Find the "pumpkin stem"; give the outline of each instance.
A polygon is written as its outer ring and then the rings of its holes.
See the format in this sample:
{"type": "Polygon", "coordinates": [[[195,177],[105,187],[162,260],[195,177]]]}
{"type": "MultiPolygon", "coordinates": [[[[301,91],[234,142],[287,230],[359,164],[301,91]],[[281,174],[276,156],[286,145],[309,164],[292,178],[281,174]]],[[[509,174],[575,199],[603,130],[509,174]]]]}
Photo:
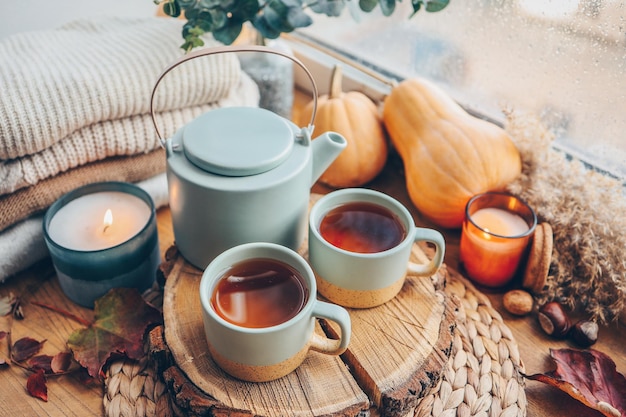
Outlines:
{"type": "Polygon", "coordinates": [[[332,72],[331,76],[330,91],[329,98],[332,99],[340,97],[342,93],[342,73],[341,66],[335,65],[332,72]]]}

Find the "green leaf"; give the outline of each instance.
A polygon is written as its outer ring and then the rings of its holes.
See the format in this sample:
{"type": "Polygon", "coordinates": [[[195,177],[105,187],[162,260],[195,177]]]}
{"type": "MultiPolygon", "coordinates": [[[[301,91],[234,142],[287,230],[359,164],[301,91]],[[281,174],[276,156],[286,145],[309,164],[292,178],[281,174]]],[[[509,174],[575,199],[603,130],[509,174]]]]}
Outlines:
{"type": "Polygon", "coordinates": [[[271,39],[275,39],[279,37],[282,32],[278,31],[270,26],[264,16],[265,15],[257,15],[252,21],[253,26],[259,31],[264,38],[271,39]]]}
{"type": "Polygon", "coordinates": [[[288,8],[293,8],[304,9],[302,2],[302,0],[281,0],[282,3],[288,8]]]}
{"type": "Polygon", "coordinates": [[[264,14],[269,12],[274,13],[280,17],[285,19],[289,9],[289,6],[284,3],[283,1],[279,0],[269,0],[266,7],[264,9],[264,14]]]}
{"type": "Polygon", "coordinates": [[[214,31],[213,35],[215,39],[227,45],[231,45],[241,32],[242,28],[242,24],[240,23],[230,21],[229,23],[221,28],[214,31]]]}
{"type": "Polygon", "coordinates": [[[173,0],[176,1],[181,8],[186,9],[187,9],[195,5],[196,1],[197,0],[173,0]]]}
{"type": "Polygon", "coordinates": [[[186,35],[190,35],[193,36],[198,37],[202,36],[205,32],[200,28],[196,26],[189,26],[187,29],[186,35]]]}
{"type": "MultiPolygon", "coordinates": [[[[237,6],[237,0],[223,0],[219,2],[219,7],[223,10],[227,12],[234,12],[237,6]]],[[[258,2],[254,2],[257,3],[258,6],[258,2]]]]}
{"type": "Polygon", "coordinates": [[[199,7],[203,8],[208,9],[216,8],[221,6],[221,1],[219,0],[199,0],[199,7]]]}
{"type": "Polygon", "coordinates": [[[411,16],[411,17],[420,10],[424,2],[424,0],[411,0],[411,2],[413,9],[413,13],[411,16]]]}
{"type": "MultiPolygon", "coordinates": [[[[210,16],[211,15],[213,26],[215,30],[219,30],[227,25],[229,20],[225,11],[221,9],[217,8],[209,11],[210,16]]],[[[241,23],[238,24],[241,26],[241,23]]]]}
{"type": "Polygon", "coordinates": [[[232,14],[232,18],[242,23],[248,21],[252,21],[260,10],[258,0],[236,0],[233,10],[229,10],[232,14]]]}
{"type": "Polygon", "coordinates": [[[95,377],[103,375],[102,369],[113,354],[124,354],[131,359],[140,359],[144,354],[144,334],[149,327],[162,321],[162,317],[160,312],[146,303],[136,289],[120,288],[115,288],[96,301],[94,307],[95,321],[89,328],[75,330],[70,336],[66,345],[72,350],[75,359],[88,370],[90,376],[95,377]]]}
{"type": "Polygon", "coordinates": [[[308,26],[314,22],[304,11],[300,0],[270,0],[263,12],[263,16],[266,20],[267,24],[274,29],[281,32],[292,32],[295,28],[308,26]]]}
{"type": "Polygon", "coordinates": [[[200,10],[196,8],[191,8],[186,10],[185,11],[185,17],[187,20],[187,22],[191,22],[195,20],[199,14],[200,12],[200,10]]]}
{"type": "Polygon", "coordinates": [[[426,9],[424,9],[428,12],[437,12],[442,10],[449,4],[449,0],[430,0],[426,2],[426,9]]]}
{"type": "Polygon", "coordinates": [[[175,17],[175,18],[180,16],[181,12],[180,6],[176,0],[173,0],[163,4],[163,12],[167,15],[171,17],[175,17]]]}
{"type": "Polygon", "coordinates": [[[190,21],[185,24],[182,31],[183,38],[189,41],[193,40],[195,38],[200,38],[205,32],[203,29],[195,25],[195,21],[190,21]]]}
{"type": "Polygon", "coordinates": [[[194,24],[194,27],[198,28],[204,32],[202,33],[208,33],[212,32],[215,28],[211,14],[207,12],[201,12],[197,17],[197,18],[189,22],[194,24]]]}
{"type": "Polygon", "coordinates": [[[396,4],[395,0],[380,0],[380,5],[382,12],[384,16],[388,16],[392,15],[395,9],[396,4]]]}
{"type": "Polygon", "coordinates": [[[265,9],[263,15],[268,25],[275,30],[279,32],[291,32],[294,28],[289,23],[287,19],[288,8],[281,6],[285,6],[282,3],[274,0],[272,0],[272,7],[265,9]],[[276,6],[277,10],[273,7],[276,6]]]}
{"type": "Polygon", "coordinates": [[[310,7],[313,12],[326,15],[332,17],[339,17],[346,5],[346,0],[320,0],[313,3],[310,7]]]}
{"type": "Polygon", "coordinates": [[[449,0],[411,0],[412,6],[414,11],[411,17],[420,10],[422,5],[425,6],[425,10],[428,12],[437,12],[442,10],[449,4],[449,0]]]}
{"type": "MultiPolygon", "coordinates": [[[[214,20],[214,14],[211,10],[203,9],[192,21],[190,18],[189,23],[194,25],[194,27],[198,27],[205,33],[209,33],[220,27],[214,20]]],[[[197,35],[201,36],[202,34],[197,35]]]]}
{"type": "Polygon", "coordinates": [[[296,7],[289,8],[287,15],[287,20],[290,25],[295,28],[307,27],[313,23],[312,18],[308,15],[300,8],[296,7]]]}
{"type": "Polygon", "coordinates": [[[378,3],[378,0],[359,0],[359,5],[360,9],[366,12],[370,12],[375,8],[378,3]]]}

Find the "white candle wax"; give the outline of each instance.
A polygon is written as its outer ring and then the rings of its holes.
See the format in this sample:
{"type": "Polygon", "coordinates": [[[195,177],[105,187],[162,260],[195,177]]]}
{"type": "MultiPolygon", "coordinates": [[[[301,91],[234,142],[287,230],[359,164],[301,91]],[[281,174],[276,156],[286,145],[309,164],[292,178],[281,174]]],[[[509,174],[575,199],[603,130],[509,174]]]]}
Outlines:
{"type": "Polygon", "coordinates": [[[497,235],[509,237],[518,236],[524,234],[529,230],[529,226],[523,218],[516,214],[502,209],[487,207],[479,210],[472,214],[471,217],[475,224],[482,228],[484,230],[497,235]]]}
{"type": "Polygon", "coordinates": [[[109,248],[125,242],[140,232],[149,220],[151,213],[150,207],[138,197],[127,193],[112,191],[88,194],[71,201],[56,212],[48,227],[48,233],[51,239],[60,246],[77,251],[91,251],[109,248]],[[107,227],[104,220],[107,209],[111,209],[112,217],[112,223],[107,227]]]}

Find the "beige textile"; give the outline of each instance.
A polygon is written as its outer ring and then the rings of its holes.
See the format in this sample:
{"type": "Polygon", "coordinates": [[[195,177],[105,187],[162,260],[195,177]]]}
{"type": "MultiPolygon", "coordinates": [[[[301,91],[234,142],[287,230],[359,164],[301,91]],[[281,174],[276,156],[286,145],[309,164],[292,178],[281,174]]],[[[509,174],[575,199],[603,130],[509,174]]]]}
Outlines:
{"type": "MultiPolygon", "coordinates": [[[[0,161],[0,196],[36,184],[42,180],[75,167],[114,156],[131,155],[152,151],[160,146],[150,115],[144,114],[100,122],[83,127],[45,149],[37,153],[6,161],[0,161]]],[[[239,82],[227,96],[213,103],[192,106],[158,113],[157,120],[162,131],[166,137],[171,136],[176,130],[204,112],[220,107],[241,106],[258,106],[258,89],[254,83],[246,74],[242,72],[239,82]]]]}
{"type": "MultiPolygon", "coordinates": [[[[165,67],[184,53],[180,47],[182,21],[154,17],[135,19],[105,17],[96,19],[75,21],[54,30],[25,32],[6,37],[0,43],[0,160],[12,159],[39,152],[80,129],[95,123],[149,113],[150,95],[156,79],[165,67]]],[[[227,96],[230,90],[238,84],[241,73],[236,54],[221,54],[193,61],[172,71],[159,89],[156,100],[156,110],[165,111],[214,102],[227,96]]],[[[218,44],[213,40],[207,40],[208,46],[218,44]]]]}
{"type": "MultiPolygon", "coordinates": [[[[181,21],[160,18],[127,19],[109,18],[76,21],[51,31],[25,32],[8,37],[0,42],[0,162],[0,195],[8,194],[75,167],[112,156],[144,153],[158,148],[158,143],[149,112],[150,97],[155,81],[164,68],[183,53],[180,47],[181,21]]],[[[235,54],[221,54],[198,59],[176,68],[167,75],[157,91],[156,102],[159,125],[168,136],[197,115],[212,108],[228,106],[257,106],[259,98],[257,85],[242,72],[235,54]]],[[[214,40],[206,39],[207,46],[218,46],[214,40]]]]}
{"type": "Polygon", "coordinates": [[[85,184],[103,181],[113,181],[136,182],[149,178],[165,171],[165,151],[160,148],[149,153],[130,156],[113,157],[105,160],[88,164],[65,172],[42,181],[35,185],[4,196],[0,197],[0,231],[4,231],[8,227],[32,215],[45,211],[53,202],[66,193],[85,184]]]}
{"type": "MultiPolygon", "coordinates": [[[[40,261],[49,255],[43,236],[43,213],[18,222],[0,233],[0,253],[4,256],[0,258],[0,283],[40,261]]],[[[157,209],[166,206],[168,202],[168,187],[165,173],[161,173],[135,184],[150,195],[157,209]]]]}

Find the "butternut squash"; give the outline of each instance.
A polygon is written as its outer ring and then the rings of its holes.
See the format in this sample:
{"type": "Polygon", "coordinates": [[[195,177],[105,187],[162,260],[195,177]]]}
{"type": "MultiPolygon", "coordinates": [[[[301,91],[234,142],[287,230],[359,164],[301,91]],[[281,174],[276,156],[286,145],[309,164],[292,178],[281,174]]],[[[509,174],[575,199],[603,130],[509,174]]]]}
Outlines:
{"type": "Polygon", "coordinates": [[[521,159],[519,151],[505,130],[490,122],[470,115],[442,90],[431,82],[418,78],[413,78],[404,81],[394,87],[384,101],[383,120],[392,142],[404,162],[407,191],[412,201],[419,211],[438,225],[447,228],[459,228],[462,224],[467,201],[476,194],[503,189],[507,184],[519,176],[521,172],[521,159]]]}

